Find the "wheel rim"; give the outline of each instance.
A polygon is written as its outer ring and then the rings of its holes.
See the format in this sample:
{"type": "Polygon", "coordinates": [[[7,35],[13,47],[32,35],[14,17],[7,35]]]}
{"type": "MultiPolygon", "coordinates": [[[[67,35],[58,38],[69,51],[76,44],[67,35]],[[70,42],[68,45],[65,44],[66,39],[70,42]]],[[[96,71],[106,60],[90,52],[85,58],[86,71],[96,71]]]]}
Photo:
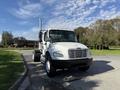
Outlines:
{"type": "Polygon", "coordinates": [[[48,61],[46,61],[46,70],[48,74],[50,71],[50,62],[48,61]]]}
{"type": "Polygon", "coordinates": [[[33,53],[32,58],[34,61],[34,55],[33,53]]]}

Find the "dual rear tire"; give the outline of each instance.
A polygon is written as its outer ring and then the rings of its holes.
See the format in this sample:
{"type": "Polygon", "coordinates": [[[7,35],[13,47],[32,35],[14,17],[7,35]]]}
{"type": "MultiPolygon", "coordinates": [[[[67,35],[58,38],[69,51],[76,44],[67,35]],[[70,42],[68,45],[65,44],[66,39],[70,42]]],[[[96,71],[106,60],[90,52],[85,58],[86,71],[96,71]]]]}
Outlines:
{"type": "Polygon", "coordinates": [[[33,58],[34,62],[40,62],[41,54],[40,50],[35,50],[33,56],[33,58]]]}

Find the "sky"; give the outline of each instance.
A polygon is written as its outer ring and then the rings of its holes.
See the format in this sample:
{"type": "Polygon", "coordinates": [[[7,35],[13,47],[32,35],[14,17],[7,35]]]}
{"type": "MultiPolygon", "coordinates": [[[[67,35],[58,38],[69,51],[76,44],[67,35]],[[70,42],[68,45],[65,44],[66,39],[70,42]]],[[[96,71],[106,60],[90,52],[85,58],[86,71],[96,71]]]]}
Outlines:
{"type": "Polygon", "coordinates": [[[92,23],[99,19],[110,19],[120,16],[120,0],[0,0],[0,42],[1,40],[1,35],[3,31],[7,31],[12,33],[15,36],[13,37],[22,36],[26,38],[26,39],[33,40],[38,40],[39,24],[39,18],[41,18],[43,23],[43,29],[68,29],[72,30],[76,28],[81,26],[84,27],[88,26],[92,23]]]}

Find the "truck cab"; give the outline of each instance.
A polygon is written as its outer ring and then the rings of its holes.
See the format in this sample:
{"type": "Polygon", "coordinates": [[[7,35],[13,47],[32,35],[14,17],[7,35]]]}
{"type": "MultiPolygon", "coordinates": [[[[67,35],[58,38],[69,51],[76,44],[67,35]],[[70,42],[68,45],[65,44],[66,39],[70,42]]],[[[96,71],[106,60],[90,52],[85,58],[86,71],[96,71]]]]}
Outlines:
{"type": "Polygon", "coordinates": [[[82,70],[85,71],[89,69],[89,68],[92,63],[92,58],[89,50],[88,47],[80,43],[78,43],[77,39],[74,32],[69,30],[60,30],[50,29],[52,30],[41,31],[39,35],[39,50],[36,50],[33,56],[34,61],[39,61],[44,62],[46,72],[49,77],[54,76],[57,69],[61,69],[73,67],[79,67],[81,71],[82,70]]]}

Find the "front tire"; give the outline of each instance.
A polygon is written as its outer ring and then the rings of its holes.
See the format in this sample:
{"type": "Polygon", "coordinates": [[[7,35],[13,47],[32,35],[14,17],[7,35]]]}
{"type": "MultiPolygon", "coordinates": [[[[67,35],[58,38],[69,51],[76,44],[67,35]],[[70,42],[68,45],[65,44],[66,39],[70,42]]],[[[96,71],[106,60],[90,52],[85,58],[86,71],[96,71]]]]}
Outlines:
{"type": "Polygon", "coordinates": [[[48,76],[50,77],[54,77],[56,72],[56,70],[53,66],[51,61],[51,57],[49,55],[46,57],[45,64],[45,70],[48,76]]]}

